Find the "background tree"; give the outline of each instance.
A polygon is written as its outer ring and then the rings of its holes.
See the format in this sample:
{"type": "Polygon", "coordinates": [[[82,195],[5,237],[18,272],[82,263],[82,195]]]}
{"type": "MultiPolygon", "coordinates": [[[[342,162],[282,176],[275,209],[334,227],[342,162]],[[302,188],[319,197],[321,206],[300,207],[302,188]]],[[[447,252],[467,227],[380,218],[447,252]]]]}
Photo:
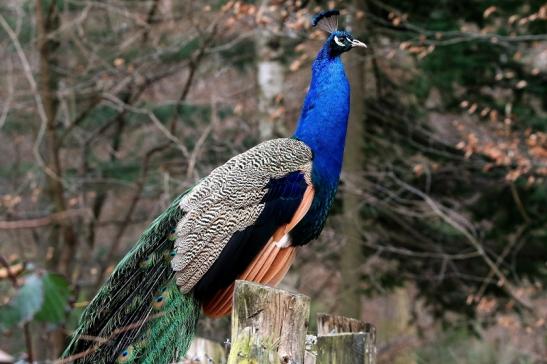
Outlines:
{"type": "MultiPolygon", "coordinates": [[[[169,1],[8,0],[0,3],[0,273],[2,349],[19,357],[41,360],[56,358],[82,309],[108,273],[149,222],[178,194],[225,160],[270,136],[288,135],[297,119],[310,75],[309,66],[325,35],[308,27],[311,14],[327,7],[340,7],[344,20],[369,46],[365,55],[350,54],[345,60],[353,91],[347,162],[336,208],[320,240],[300,250],[294,269],[283,284],[314,297],[312,311],[349,312],[376,323],[381,328],[380,360],[389,364],[400,357],[422,363],[458,363],[541,362],[545,347],[547,231],[547,102],[547,7],[540,1],[386,1],[288,2],[215,1],[183,2],[169,1]],[[266,98],[257,74],[261,62],[273,61],[283,72],[283,83],[266,98]],[[405,322],[400,332],[391,322],[405,322]],[[264,54],[275,45],[273,59],[264,54]]],[[[228,321],[201,320],[201,334],[223,341],[227,336],[228,321]]]]}
{"type": "MultiPolygon", "coordinates": [[[[343,189],[343,214],[341,221],[345,232],[344,245],[340,252],[341,292],[341,313],[350,317],[361,317],[361,280],[359,268],[363,259],[360,237],[360,232],[363,223],[360,212],[362,205],[361,200],[355,198],[353,186],[359,186],[362,182],[362,167],[365,162],[364,154],[366,139],[364,132],[365,118],[365,105],[362,101],[367,95],[366,81],[368,72],[366,60],[361,54],[356,53],[347,56],[348,77],[351,81],[351,100],[347,139],[347,144],[344,155],[344,168],[345,180],[348,184],[347,188],[343,189]]],[[[357,39],[367,39],[364,24],[361,20],[365,13],[366,1],[355,0],[351,5],[347,18],[350,29],[357,39]]]]}

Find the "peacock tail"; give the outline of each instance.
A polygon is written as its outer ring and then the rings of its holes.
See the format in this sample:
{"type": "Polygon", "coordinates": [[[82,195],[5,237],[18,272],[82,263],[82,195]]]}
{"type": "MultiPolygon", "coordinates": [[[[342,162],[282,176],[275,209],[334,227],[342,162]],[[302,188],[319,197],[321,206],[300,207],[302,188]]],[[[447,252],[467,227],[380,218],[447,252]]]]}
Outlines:
{"type": "Polygon", "coordinates": [[[63,356],[78,363],[169,363],[175,361],[186,353],[195,330],[200,311],[200,306],[193,296],[180,293],[176,285],[170,262],[174,255],[173,245],[175,240],[174,230],[178,221],[183,217],[184,213],[178,206],[184,194],[182,194],[149,226],[132,249],[119,263],[107,281],[84,311],[77,329],[63,356]]]}

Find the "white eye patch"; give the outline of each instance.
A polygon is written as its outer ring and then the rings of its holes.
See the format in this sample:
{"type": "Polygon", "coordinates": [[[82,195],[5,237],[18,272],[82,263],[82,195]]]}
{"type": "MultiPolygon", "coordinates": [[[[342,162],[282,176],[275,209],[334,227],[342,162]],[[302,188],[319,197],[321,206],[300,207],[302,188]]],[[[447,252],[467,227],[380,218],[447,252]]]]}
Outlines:
{"type": "Polygon", "coordinates": [[[334,36],[334,40],[336,44],[342,47],[346,46],[345,45],[337,36],[334,36]]]}

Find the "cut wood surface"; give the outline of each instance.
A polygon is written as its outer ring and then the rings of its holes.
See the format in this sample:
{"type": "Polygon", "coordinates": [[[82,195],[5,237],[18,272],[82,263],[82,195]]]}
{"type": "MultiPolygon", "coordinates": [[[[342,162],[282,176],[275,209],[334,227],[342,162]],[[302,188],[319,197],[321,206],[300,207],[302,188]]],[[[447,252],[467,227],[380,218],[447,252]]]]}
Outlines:
{"type": "Polygon", "coordinates": [[[330,334],[343,333],[370,332],[373,326],[368,323],[352,318],[337,315],[333,315],[325,313],[318,313],[316,323],[317,321],[317,331],[319,336],[330,334]]]}
{"type": "Polygon", "coordinates": [[[341,316],[319,313],[317,317],[318,336],[314,339],[308,338],[305,364],[323,364],[330,363],[335,364],[339,363],[350,364],[354,363],[369,364],[374,364],[376,359],[375,332],[375,327],[368,323],[355,319],[341,316]]]}

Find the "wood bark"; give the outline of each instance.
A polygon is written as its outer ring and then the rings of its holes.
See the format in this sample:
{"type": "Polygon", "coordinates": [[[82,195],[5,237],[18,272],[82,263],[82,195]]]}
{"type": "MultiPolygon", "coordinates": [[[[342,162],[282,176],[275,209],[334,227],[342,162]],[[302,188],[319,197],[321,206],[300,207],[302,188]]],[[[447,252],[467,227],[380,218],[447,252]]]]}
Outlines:
{"type": "Polygon", "coordinates": [[[317,337],[317,353],[316,364],[372,364],[375,362],[371,360],[370,337],[368,333],[344,333],[321,336],[317,337]]]}
{"type": "Polygon", "coordinates": [[[314,339],[308,339],[312,344],[307,347],[305,364],[346,363],[374,364],[376,361],[376,331],[374,326],[368,323],[351,318],[320,313],[317,317],[318,336],[314,339]]]}
{"type": "MultiPolygon", "coordinates": [[[[55,70],[58,66],[57,55],[58,42],[54,39],[49,38],[49,34],[60,27],[60,15],[55,1],[51,1],[46,9],[42,0],[36,0],[35,7],[37,45],[39,53],[38,88],[47,119],[45,127],[45,167],[49,172],[45,174],[49,198],[53,205],[53,212],[58,213],[64,213],[67,209],[63,181],[63,171],[60,159],[59,146],[59,141],[56,129],[56,118],[58,103],[56,96],[58,85],[58,77],[55,70]]],[[[48,241],[48,253],[52,258],[46,263],[49,270],[56,271],[68,277],[70,273],[72,259],[75,255],[77,246],[77,238],[70,221],[65,220],[53,226],[48,241]]],[[[64,347],[65,335],[63,329],[57,329],[47,338],[48,344],[41,346],[41,350],[47,353],[45,357],[56,357],[64,347]]]]}
{"type": "MultiPolygon", "coordinates": [[[[49,196],[55,212],[60,213],[66,211],[66,204],[64,187],[62,182],[63,172],[59,152],[59,144],[56,129],[56,117],[58,103],[56,97],[58,86],[58,78],[55,69],[58,65],[56,51],[58,47],[57,41],[48,38],[49,33],[59,28],[60,24],[60,16],[55,2],[51,2],[48,8],[44,9],[42,0],[36,0],[35,4],[37,41],[39,54],[38,88],[47,118],[45,138],[46,144],[46,168],[51,172],[46,174],[46,178],[49,196]]],[[[49,240],[49,247],[53,250],[49,268],[65,275],[69,274],[71,258],[74,256],[77,242],[75,232],[70,224],[64,223],[55,226],[49,240]]]]}
{"type": "MultiPolygon", "coordinates": [[[[360,273],[359,268],[363,262],[360,233],[362,227],[360,214],[361,206],[361,201],[355,197],[352,191],[352,186],[359,186],[362,172],[365,161],[364,156],[365,88],[365,64],[363,54],[359,49],[355,49],[348,53],[346,61],[346,68],[351,87],[351,95],[350,112],[344,159],[345,190],[342,196],[344,212],[342,220],[342,230],[345,236],[345,242],[340,254],[340,269],[342,281],[339,312],[347,316],[360,318],[361,314],[360,273]]],[[[358,40],[363,31],[363,26],[361,21],[348,22],[354,35],[358,40]]],[[[353,2],[354,8],[350,13],[355,13],[359,10],[364,10],[364,1],[356,0],[353,2]]]]}
{"type": "Polygon", "coordinates": [[[254,362],[259,363],[293,363],[298,364],[303,363],[306,333],[308,326],[310,303],[309,297],[245,281],[237,281],[234,293],[234,301],[232,315],[232,347],[228,361],[229,364],[254,362]]]}
{"type": "Polygon", "coordinates": [[[352,318],[350,318],[343,316],[334,315],[323,313],[318,313],[316,319],[318,336],[329,335],[327,334],[345,333],[368,332],[374,331],[374,327],[369,323],[352,318]]]}

